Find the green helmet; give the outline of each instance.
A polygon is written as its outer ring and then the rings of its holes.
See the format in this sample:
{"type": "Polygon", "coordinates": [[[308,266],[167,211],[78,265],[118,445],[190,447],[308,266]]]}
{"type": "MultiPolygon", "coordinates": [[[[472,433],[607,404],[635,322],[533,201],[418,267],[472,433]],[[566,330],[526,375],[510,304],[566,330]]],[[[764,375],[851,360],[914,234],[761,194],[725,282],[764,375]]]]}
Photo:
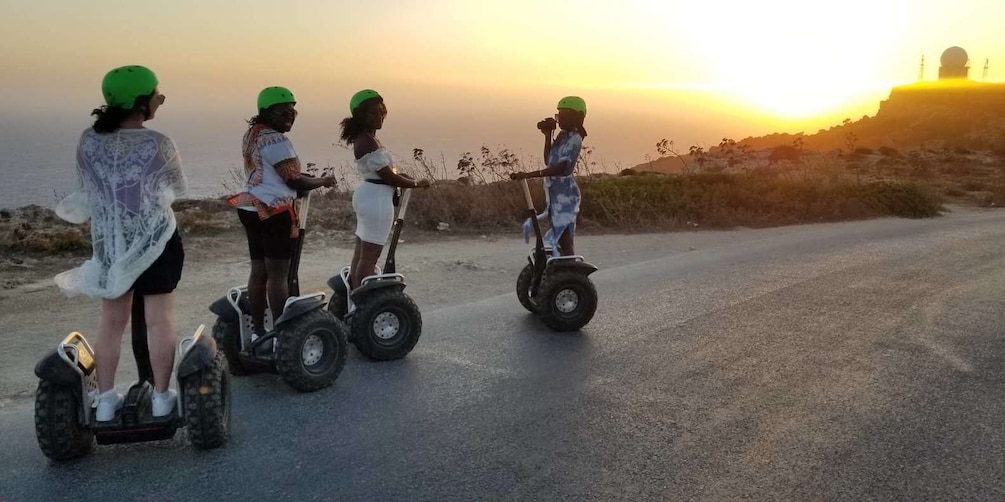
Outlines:
{"type": "Polygon", "coordinates": [[[379,98],[381,97],[378,92],[371,89],[365,89],[360,91],[359,91],[352,96],[350,100],[350,113],[354,113],[357,108],[365,101],[374,98],[379,98]]]}
{"type": "Polygon", "coordinates": [[[561,99],[558,103],[557,108],[560,109],[569,109],[574,111],[581,112],[585,116],[587,112],[586,102],[581,98],[577,96],[568,96],[561,99]]]}
{"type": "Polygon", "coordinates": [[[127,110],[134,109],[136,98],[152,94],[158,85],[158,80],[154,72],[145,67],[137,65],[130,65],[113,69],[104,76],[102,83],[102,92],[107,106],[122,108],[127,110]]]}
{"type": "Polygon", "coordinates": [[[287,88],[279,86],[273,86],[263,89],[259,94],[257,100],[257,105],[259,110],[266,109],[273,105],[285,103],[296,103],[295,95],[287,88]]]}

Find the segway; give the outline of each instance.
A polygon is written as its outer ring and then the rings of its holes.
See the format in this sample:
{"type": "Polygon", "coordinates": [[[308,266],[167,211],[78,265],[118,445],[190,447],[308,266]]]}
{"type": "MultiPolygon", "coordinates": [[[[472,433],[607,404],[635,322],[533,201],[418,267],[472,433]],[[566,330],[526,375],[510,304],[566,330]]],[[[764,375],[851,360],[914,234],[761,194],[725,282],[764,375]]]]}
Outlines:
{"type": "Polygon", "coordinates": [[[128,390],[122,407],[111,422],[97,422],[95,418],[97,383],[93,350],[82,334],[73,332],[57,345],[56,350],[36,363],[35,374],[40,378],[35,401],[35,427],[38,443],[43,453],[52,460],[61,461],[84,456],[90,452],[96,439],[98,445],[162,440],[172,438],[178,429],[187,427],[190,443],[198,449],[215,448],[225,443],[229,436],[230,404],[230,386],[226,360],[211,337],[203,334],[204,326],[200,325],[194,334],[181,340],[177,348],[174,371],[178,386],[177,406],[168,416],[152,417],[151,401],[154,390],[151,375],[141,373],[140,380],[128,390]]]}
{"type": "Polygon", "coordinates": [[[342,370],[347,356],[347,330],[342,322],[325,310],[325,293],[321,292],[300,295],[298,271],[306,232],[306,222],[310,199],[310,191],[296,199],[299,235],[294,241],[288,281],[290,295],[279,318],[273,321],[270,308],[266,307],[265,318],[266,335],[253,340],[253,322],[250,313],[250,301],[246,285],[230,288],[225,296],[215,301],[210,307],[210,311],[219,316],[213,328],[213,336],[220,345],[229,363],[232,375],[243,375],[259,372],[277,373],[292,387],[303,392],[315,391],[332,385],[342,370]]]}
{"type": "Polygon", "coordinates": [[[413,300],[403,291],[406,286],[404,276],[396,271],[395,254],[411,194],[411,189],[405,189],[400,199],[397,216],[392,226],[391,238],[384,267],[372,275],[363,278],[359,287],[346,294],[349,289],[351,266],[344,266],[338,275],[332,277],[326,282],[334,291],[328,305],[328,310],[335,316],[346,321],[350,328],[350,340],[362,354],[373,360],[383,361],[400,359],[413,350],[421,335],[422,320],[419,310],[413,300]]]}
{"type": "Polygon", "coordinates": [[[594,285],[588,276],[597,270],[597,266],[587,263],[582,255],[562,256],[552,256],[553,248],[545,246],[538,218],[526,179],[520,179],[527,204],[527,213],[531,220],[536,238],[535,247],[530,251],[527,264],[520,273],[517,280],[516,291],[519,302],[529,311],[536,314],[544,324],[556,331],[577,331],[590,322],[596,311],[598,298],[594,285]]]}

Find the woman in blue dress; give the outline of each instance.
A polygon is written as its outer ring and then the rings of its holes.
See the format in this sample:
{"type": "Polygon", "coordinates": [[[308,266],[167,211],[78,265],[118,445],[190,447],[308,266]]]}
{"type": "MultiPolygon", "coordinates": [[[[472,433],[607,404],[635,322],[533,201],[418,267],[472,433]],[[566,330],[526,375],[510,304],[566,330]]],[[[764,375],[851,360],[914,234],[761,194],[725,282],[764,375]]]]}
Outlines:
{"type": "MultiPolygon", "coordinates": [[[[546,207],[543,213],[537,216],[539,220],[550,218],[551,227],[544,236],[545,244],[552,248],[553,254],[566,256],[574,254],[574,238],[577,216],[580,208],[581,194],[573,175],[577,164],[583,141],[587,134],[583,126],[587,110],[585,101],[577,96],[568,96],[561,99],[557,106],[558,112],[555,117],[560,131],[553,141],[556,120],[546,119],[537,125],[545,137],[544,152],[545,169],[531,172],[519,172],[511,174],[511,179],[516,180],[543,176],[546,196],[546,207]]],[[[530,221],[525,222],[525,238],[529,235],[530,221]]]]}

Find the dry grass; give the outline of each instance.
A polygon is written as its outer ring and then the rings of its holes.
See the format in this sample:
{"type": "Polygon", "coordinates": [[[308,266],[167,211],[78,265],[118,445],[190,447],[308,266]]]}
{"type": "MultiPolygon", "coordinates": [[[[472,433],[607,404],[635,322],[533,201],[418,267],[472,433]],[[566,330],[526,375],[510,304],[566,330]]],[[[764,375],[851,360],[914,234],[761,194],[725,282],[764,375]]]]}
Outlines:
{"type": "Polygon", "coordinates": [[[671,177],[648,175],[595,180],[582,184],[584,202],[580,218],[600,228],[667,229],[693,227],[729,228],[739,226],[772,226],[799,223],[848,220],[884,216],[929,217],[938,215],[942,205],[938,197],[916,185],[884,182],[858,183],[847,179],[805,178],[746,173],[742,174],[696,174],[671,177]]]}
{"type": "MultiPolygon", "coordinates": [[[[799,163],[778,163],[744,168],[739,172],[702,173],[681,175],[635,174],[629,169],[622,176],[602,175],[583,176],[578,180],[583,194],[579,228],[590,233],[678,229],[699,226],[706,228],[758,227],[891,216],[915,218],[938,216],[944,200],[988,206],[1005,204],[1005,168],[988,155],[954,152],[900,152],[881,148],[879,152],[804,156],[799,163]]],[[[505,181],[470,185],[451,181],[438,181],[432,188],[415,192],[409,212],[408,225],[433,232],[447,224],[452,233],[517,231],[524,216],[524,202],[519,183],[505,181]]],[[[0,213],[0,249],[33,255],[86,254],[91,250],[87,225],[70,225],[58,219],[49,208],[30,206],[0,213]]],[[[233,210],[222,198],[178,201],[174,207],[179,227],[184,234],[210,236],[242,231],[233,210]]],[[[342,189],[319,192],[312,200],[310,227],[323,233],[351,232],[355,225],[350,193],[344,189],[349,183],[341,183],[342,189]]],[[[536,207],[543,208],[543,194],[540,182],[531,182],[536,207]]]]}
{"type": "Polygon", "coordinates": [[[861,155],[854,159],[849,156],[839,156],[831,161],[832,169],[865,181],[893,180],[923,185],[949,202],[966,205],[988,206],[1001,206],[1005,201],[1005,161],[1000,152],[977,152],[962,150],[913,150],[901,152],[889,147],[882,147],[877,154],[861,155]]]}

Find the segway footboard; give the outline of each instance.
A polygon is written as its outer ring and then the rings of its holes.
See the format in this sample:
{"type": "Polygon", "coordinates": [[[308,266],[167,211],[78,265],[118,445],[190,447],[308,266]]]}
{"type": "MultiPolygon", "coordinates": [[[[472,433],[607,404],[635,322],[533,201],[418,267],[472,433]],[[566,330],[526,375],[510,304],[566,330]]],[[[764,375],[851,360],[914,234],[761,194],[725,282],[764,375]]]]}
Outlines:
{"type": "MultiPolygon", "coordinates": [[[[218,316],[212,330],[212,334],[219,348],[225,355],[230,373],[239,376],[262,372],[274,371],[270,364],[241,356],[250,349],[252,334],[254,329],[253,322],[250,312],[250,300],[246,286],[240,286],[229,289],[227,295],[218,299],[210,306],[209,310],[218,316]]],[[[271,309],[266,307],[264,320],[266,331],[273,327],[271,309]]]]}
{"type": "Polygon", "coordinates": [[[123,407],[118,413],[115,421],[109,422],[94,422],[94,433],[97,443],[102,445],[140,442],[170,439],[174,436],[181,424],[176,411],[164,417],[153,417],[151,407],[154,388],[149,382],[144,380],[131,386],[124,397],[123,407]]]}

